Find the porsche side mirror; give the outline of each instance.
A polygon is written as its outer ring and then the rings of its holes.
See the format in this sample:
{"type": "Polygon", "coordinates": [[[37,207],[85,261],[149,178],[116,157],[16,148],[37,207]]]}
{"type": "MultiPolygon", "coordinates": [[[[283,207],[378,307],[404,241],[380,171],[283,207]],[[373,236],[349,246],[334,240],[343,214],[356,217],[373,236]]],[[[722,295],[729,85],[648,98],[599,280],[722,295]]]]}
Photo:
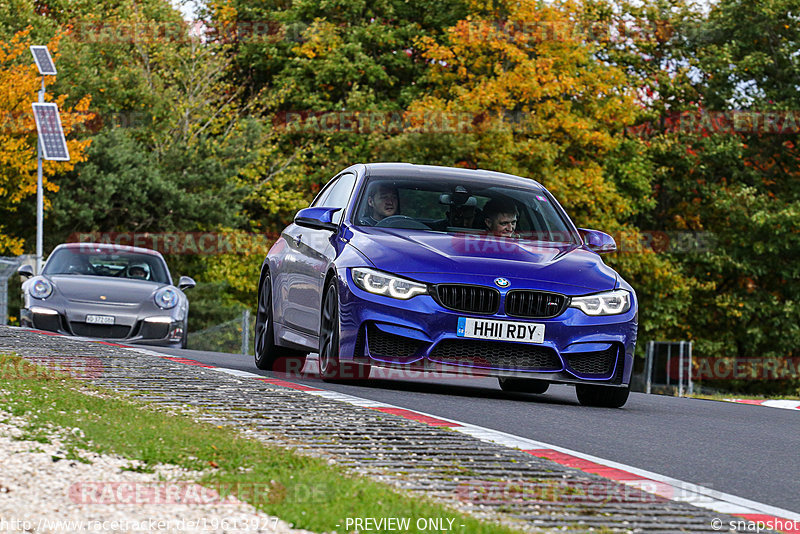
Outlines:
{"type": "Polygon", "coordinates": [[[190,277],[186,276],[181,276],[178,283],[178,286],[180,290],[190,289],[196,286],[196,282],[190,277]]]}
{"type": "Polygon", "coordinates": [[[617,249],[616,242],[612,236],[603,232],[595,230],[579,228],[579,232],[582,237],[587,248],[597,253],[606,253],[615,252],[617,249]]]}
{"type": "Polygon", "coordinates": [[[24,279],[27,279],[34,276],[33,266],[26,264],[20,266],[16,271],[18,275],[24,279]]]}

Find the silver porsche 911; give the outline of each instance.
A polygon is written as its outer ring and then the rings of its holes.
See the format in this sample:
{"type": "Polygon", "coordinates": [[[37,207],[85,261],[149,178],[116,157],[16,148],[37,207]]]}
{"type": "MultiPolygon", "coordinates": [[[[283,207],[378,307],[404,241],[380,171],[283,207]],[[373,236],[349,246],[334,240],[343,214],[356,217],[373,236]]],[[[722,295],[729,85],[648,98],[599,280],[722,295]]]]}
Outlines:
{"type": "Polygon", "coordinates": [[[182,290],[196,286],[190,277],[182,276],[176,287],[173,283],[166,262],[160,253],[149,249],[126,246],[89,243],[69,243],[60,245],[52,252],[39,276],[35,276],[32,268],[28,264],[19,268],[18,273],[26,279],[22,285],[23,303],[20,315],[22,326],[64,334],[143,344],[186,347],[188,311],[188,300],[182,290]]]}

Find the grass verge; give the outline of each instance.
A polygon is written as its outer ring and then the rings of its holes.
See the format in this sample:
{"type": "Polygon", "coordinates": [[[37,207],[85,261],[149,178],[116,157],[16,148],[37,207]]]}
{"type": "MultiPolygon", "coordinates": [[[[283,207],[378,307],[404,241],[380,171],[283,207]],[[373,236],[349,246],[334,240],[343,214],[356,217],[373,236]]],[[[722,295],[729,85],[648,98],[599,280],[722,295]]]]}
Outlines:
{"type": "Polygon", "coordinates": [[[66,432],[70,451],[89,450],[101,453],[113,453],[143,463],[142,469],[159,464],[171,464],[207,473],[197,482],[210,488],[240,488],[236,496],[262,511],[279,517],[302,529],[345,532],[346,518],[411,518],[409,532],[416,532],[416,520],[420,518],[440,518],[446,526],[451,518],[453,532],[484,534],[517,532],[503,526],[480,521],[414,495],[404,493],[377,482],[350,473],[321,459],[308,457],[240,435],[232,428],[196,422],[188,416],[169,414],[147,405],[33,365],[16,356],[0,354],[0,405],[6,411],[27,421],[26,436],[44,442],[52,426],[82,430],[66,432]]]}

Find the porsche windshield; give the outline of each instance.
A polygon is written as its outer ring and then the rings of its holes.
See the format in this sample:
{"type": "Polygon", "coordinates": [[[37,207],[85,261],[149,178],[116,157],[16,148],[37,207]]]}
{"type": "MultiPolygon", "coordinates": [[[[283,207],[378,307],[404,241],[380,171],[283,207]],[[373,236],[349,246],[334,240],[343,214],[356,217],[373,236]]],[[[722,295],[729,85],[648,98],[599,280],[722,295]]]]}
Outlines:
{"type": "Polygon", "coordinates": [[[48,260],[43,271],[43,275],[64,275],[69,274],[99,276],[148,281],[166,284],[171,283],[165,266],[159,257],[154,255],[120,251],[104,252],[89,248],[85,250],[81,249],[62,248],[55,251],[48,260]]]}
{"type": "Polygon", "coordinates": [[[580,242],[549,193],[534,184],[529,188],[510,187],[496,184],[455,180],[444,180],[417,178],[371,178],[352,218],[356,225],[433,231],[437,232],[486,234],[509,238],[568,243],[580,242]]]}

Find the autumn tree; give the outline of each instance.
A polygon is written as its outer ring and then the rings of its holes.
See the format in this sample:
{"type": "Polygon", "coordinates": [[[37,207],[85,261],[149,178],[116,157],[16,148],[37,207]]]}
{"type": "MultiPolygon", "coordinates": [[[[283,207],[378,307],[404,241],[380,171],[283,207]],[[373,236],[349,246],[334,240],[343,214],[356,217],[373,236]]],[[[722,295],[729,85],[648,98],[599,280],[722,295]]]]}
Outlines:
{"type": "Polygon", "coordinates": [[[647,336],[681,331],[682,325],[682,298],[689,289],[671,264],[642,244],[642,238],[631,222],[649,194],[646,162],[637,159],[636,148],[621,143],[621,132],[636,119],[634,102],[624,70],[596,61],[597,50],[575,24],[578,3],[543,4],[535,1],[486,3],[473,2],[470,14],[446,30],[443,43],[422,37],[416,45],[429,63],[429,91],[410,106],[411,114],[425,120],[442,113],[455,115],[467,112],[472,119],[468,131],[440,132],[423,124],[421,133],[408,133],[388,142],[383,152],[385,159],[398,158],[415,162],[486,168],[534,178],[550,189],[580,226],[600,229],[615,235],[625,251],[608,258],[637,289],[642,305],[641,332],[647,336]],[[605,163],[613,158],[621,162],[614,172],[608,170],[605,163]]]}
{"type": "MultiPolygon", "coordinates": [[[[697,253],[672,254],[671,259],[695,286],[689,297],[693,312],[684,316],[687,338],[694,341],[696,355],[737,358],[797,356],[799,287],[796,283],[798,271],[800,204],[798,137],[800,122],[795,112],[800,104],[795,86],[799,65],[797,58],[800,34],[791,19],[800,6],[796,0],[750,3],[728,0],[715,3],[707,13],[687,2],[660,0],[652,2],[586,2],[586,11],[607,27],[624,27],[638,39],[602,41],[601,58],[626,70],[641,99],[636,124],[628,130],[625,143],[639,146],[642,160],[651,168],[652,203],[634,219],[641,228],[706,236],[697,253]]],[[[734,387],[793,392],[788,381],[734,383],[734,387]]]]}
{"type": "Polygon", "coordinates": [[[382,0],[364,3],[324,3],[308,0],[288,3],[273,0],[256,4],[238,0],[219,0],[210,3],[207,23],[213,30],[210,36],[233,45],[235,67],[232,74],[238,85],[246,87],[256,104],[258,112],[276,134],[261,149],[258,164],[250,170],[252,192],[247,203],[247,212],[258,229],[275,231],[283,226],[299,208],[304,207],[319,187],[341,169],[357,161],[370,161],[376,157],[376,147],[397,132],[352,132],[314,127],[295,129],[286,126],[285,113],[366,112],[403,112],[420,93],[422,80],[428,66],[413,42],[423,35],[436,36],[466,13],[463,0],[382,0]]]}
{"type": "MultiPolygon", "coordinates": [[[[15,219],[21,203],[26,199],[36,194],[37,180],[37,136],[31,103],[37,101],[41,82],[29,50],[31,43],[28,29],[17,32],[8,42],[0,42],[0,141],[0,210],[6,214],[5,220],[15,219]]],[[[71,159],[67,162],[43,161],[43,186],[46,192],[55,193],[60,188],[54,177],[70,170],[86,159],[85,152],[91,141],[74,139],[72,133],[92,117],[88,111],[90,100],[88,96],[78,99],[74,105],[65,105],[68,95],[62,94],[51,100],[58,105],[71,159]]],[[[6,253],[22,254],[25,240],[16,233],[9,233],[6,226],[0,226],[0,249],[6,253]]],[[[48,46],[58,62],[59,36],[49,42],[48,46]]],[[[49,194],[45,199],[45,207],[50,207],[49,194]]]]}

